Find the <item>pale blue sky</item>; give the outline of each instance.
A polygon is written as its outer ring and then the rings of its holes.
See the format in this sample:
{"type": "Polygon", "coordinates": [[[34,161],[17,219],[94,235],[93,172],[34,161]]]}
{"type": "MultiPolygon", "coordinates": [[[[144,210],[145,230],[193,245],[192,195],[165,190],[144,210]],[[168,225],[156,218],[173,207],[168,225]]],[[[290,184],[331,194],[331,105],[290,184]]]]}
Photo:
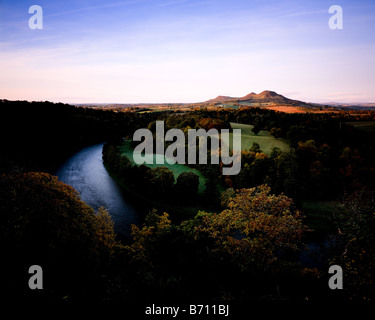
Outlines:
{"type": "Polygon", "coordinates": [[[129,0],[29,1],[0,0],[0,98],[11,99],[44,100],[80,103],[198,102],[220,95],[242,96],[253,91],[273,90],[294,99],[317,102],[337,101],[342,102],[375,102],[375,1],[367,0],[348,1],[340,0],[333,2],[325,0],[310,1],[302,0],[277,1],[251,0],[129,0]],[[329,30],[329,7],[335,4],[342,6],[344,13],[344,30],[329,30]],[[28,25],[30,5],[39,4],[43,8],[44,30],[31,30],[28,25]]]}

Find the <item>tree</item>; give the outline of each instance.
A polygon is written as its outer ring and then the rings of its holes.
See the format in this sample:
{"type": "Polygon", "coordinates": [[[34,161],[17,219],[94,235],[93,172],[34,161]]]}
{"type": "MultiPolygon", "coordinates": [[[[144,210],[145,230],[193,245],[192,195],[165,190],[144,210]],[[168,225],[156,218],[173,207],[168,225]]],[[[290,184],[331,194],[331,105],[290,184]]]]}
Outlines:
{"type": "Polygon", "coordinates": [[[279,128],[272,127],[270,131],[270,134],[276,138],[278,138],[282,137],[282,130],[283,129],[279,128]]]}
{"type": "Polygon", "coordinates": [[[259,120],[258,119],[257,117],[254,123],[254,127],[253,125],[252,132],[257,135],[258,135],[258,134],[261,130],[261,125],[259,120]]]}
{"type": "MultiPolygon", "coordinates": [[[[242,269],[250,269],[264,271],[271,268],[279,260],[283,253],[297,250],[302,236],[309,229],[303,224],[301,212],[293,209],[293,200],[283,195],[271,195],[269,186],[262,185],[256,188],[238,190],[232,198],[228,205],[227,209],[218,214],[203,213],[203,223],[197,229],[199,233],[206,234],[215,241],[215,250],[230,256],[237,265],[242,269]]],[[[224,204],[229,202],[225,199],[224,204]]]]}
{"type": "Polygon", "coordinates": [[[314,278],[318,274],[312,270],[300,268],[295,261],[302,235],[307,229],[302,222],[302,217],[298,211],[293,209],[292,200],[283,195],[271,195],[268,186],[261,186],[257,188],[238,190],[227,190],[222,198],[222,204],[228,207],[219,214],[200,212],[193,218],[176,225],[172,224],[167,214],[159,215],[154,211],[147,216],[142,227],[133,226],[132,233],[134,242],[126,247],[131,261],[131,272],[127,274],[138,283],[134,291],[137,297],[149,298],[162,297],[202,297],[216,299],[226,297],[261,297],[263,293],[272,298],[277,291],[275,286],[282,285],[285,291],[304,283],[305,277],[314,278]]]}
{"type": "Polygon", "coordinates": [[[171,228],[171,221],[168,214],[164,213],[159,216],[156,212],[156,210],[153,210],[147,215],[146,219],[146,223],[140,228],[134,225],[132,227],[132,235],[134,242],[128,248],[131,253],[132,259],[134,263],[141,262],[144,268],[148,272],[155,267],[153,256],[157,253],[156,249],[159,238],[163,233],[171,228]]]}
{"type": "Polygon", "coordinates": [[[198,190],[199,184],[199,176],[192,172],[183,172],[178,176],[175,188],[178,193],[182,196],[185,196],[190,197],[196,195],[198,190]]]}
{"type": "Polygon", "coordinates": [[[115,239],[116,235],[114,231],[114,223],[109,213],[104,207],[100,207],[97,212],[95,222],[96,236],[101,244],[101,245],[110,249],[113,249],[117,243],[115,239]]]}
{"type": "MultiPolygon", "coordinates": [[[[132,294],[133,299],[138,297],[143,299],[161,297],[165,294],[172,295],[174,284],[179,281],[172,274],[180,271],[173,267],[173,261],[177,256],[172,243],[176,239],[171,233],[175,228],[172,224],[167,213],[158,215],[155,209],[148,214],[142,227],[132,225],[132,233],[133,243],[125,247],[130,258],[130,276],[136,280],[132,294]]],[[[129,273],[125,276],[129,277],[129,273]]]]}
{"type": "Polygon", "coordinates": [[[249,151],[253,152],[258,153],[262,152],[260,148],[260,146],[257,142],[253,142],[252,146],[249,151]]]}
{"type": "Polygon", "coordinates": [[[159,215],[154,210],[148,214],[142,227],[132,226],[133,243],[126,247],[130,255],[131,273],[126,274],[127,278],[131,277],[136,280],[131,298],[148,299],[152,300],[156,298],[177,299],[206,299],[210,297],[218,297],[221,279],[217,277],[216,269],[217,265],[216,261],[211,260],[205,244],[194,238],[195,220],[191,219],[177,226],[172,224],[167,213],[159,215]]]}
{"type": "Polygon", "coordinates": [[[106,290],[101,291],[106,285],[104,280],[105,266],[109,264],[112,249],[116,244],[114,237],[113,225],[108,214],[104,209],[100,209],[96,217],[93,210],[80,199],[78,193],[71,187],[59,181],[55,177],[45,173],[31,173],[8,175],[2,175],[0,179],[0,242],[2,246],[2,259],[7,262],[2,265],[2,273],[7,275],[3,282],[3,287],[9,295],[14,294],[19,297],[32,294],[24,282],[25,272],[31,265],[38,264],[43,268],[46,286],[40,296],[52,299],[60,299],[64,297],[72,299],[81,298],[100,299],[106,290]]]}
{"type": "Polygon", "coordinates": [[[174,176],[172,171],[166,167],[156,167],[151,170],[151,173],[152,177],[150,182],[152,190],[157,193],[160,194],[165,194],[171,191],[174,184],[174,176]]]}
{"type": "Polygon", "coordinates": [[[290,197],[296,200],[300,194],[301,183],[304,181],[299,181],[298,168],[298,159],[293,148],[291,151],[279,153],[276,158],[271,158],[273,162],[272,183],[273,190],[277,190],[274,192],[283,192],[290,197]]]}
{"type": "Polygon", "coordinates": [[[364,188],[353,193],[346,195],[338,206],[336,211],[333,217],[333,221],[337,228],[337,234],[335,235],[334,248],[335,253],[331,263],[340,265],[345,271],[345,276],[344,280],[345,286],[345,293],[350,299],[375,300],[375,293],[373,276],[375,273],[375,251],[374,247],[375,235],[375,221],[374,217],[375,197],[374,192],[364,188]]]}

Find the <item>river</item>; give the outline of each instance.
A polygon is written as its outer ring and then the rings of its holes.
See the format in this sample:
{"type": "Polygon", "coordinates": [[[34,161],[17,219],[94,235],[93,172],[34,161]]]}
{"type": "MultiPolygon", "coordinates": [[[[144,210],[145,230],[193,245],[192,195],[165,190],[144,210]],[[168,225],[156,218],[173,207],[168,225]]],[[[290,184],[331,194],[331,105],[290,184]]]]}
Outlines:
{"type": "Polygon", "coordinates": [[[103,164],[102,157],[102,152],[103,144],[90,146],[85,148],[75,154],[62,165],[56,172],[59,180],[71,186],[79,192],[82,200],[90,206],[96,211],[101,206],[107,209],[111,216],[114,223],[115,232],[121,236],[129,237],[131,229],[131,224],[138,224],[139,217],[135,208],[124,197],[120,188],[106,170],[103,164]]]}
{"type": "MultiPolygon", "coordinates": [[[[128,200],[124,198],[123,194],[120,188],[104,167],[102,159],[102,152],[103,144],[99,144],[82,149],[65,162],[56,172],[59,180],[71,186],[79,192],[82,200],[92,207],[95,211],[101,206],[105,207],[109,212],[114,222],[115,231],[121,238],[130,236],[131,224],[139,224],[140,219],[134,206],[131,205],[128,200]]],[[[315,266],[319,262],[312,260],[311,251],[320,252],[320,245],[327,246],[327,239],[309,242],[309,252],[303,251],[300,256],[300,260],[304,265],[311,266],[315,266]]]]}

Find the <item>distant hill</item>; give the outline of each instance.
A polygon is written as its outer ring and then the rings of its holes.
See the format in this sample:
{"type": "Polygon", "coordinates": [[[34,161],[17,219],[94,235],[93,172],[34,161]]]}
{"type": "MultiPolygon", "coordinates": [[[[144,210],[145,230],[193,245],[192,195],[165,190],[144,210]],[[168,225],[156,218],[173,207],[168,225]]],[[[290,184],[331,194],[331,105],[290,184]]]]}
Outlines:
{"type": "Polygon", "coordinates": [[[258,94],[252,92],[242,97],[219,96],[213,99],[204,102],[207,103],[231,103],[236,102],[240,104],[252,104],[275,105],[294,106],[309,107],[313,107],[310,104],[300,101],[287,98],[273,91],[266,90],[258,94]]]}
{"type": "Polygon", "coordinates": [[[213,99],[211,99],[205,102],[223,102],[228,101],[235,100],[238,98],[227,96],[219,96],[213,99]]]}
{"type": "Polygon", "coordinates": [[[236,97],[220,95],[215,98],[203,102],[183,103],[146,103],[124,104],[114,103],[116,104],[97,104],[93,103],[76,105],[80,107],[107,110],[112,110],[119,112],[136,108],[140,110],[139,112],[150,112],[164,110],[171,110],[181,112],[189,111],[191,108],[208,107],[224,107],[252,107],[265,108],[276,111],[288,113],[324,112],[337,112],[341,110],[375,110],[375,103],[346,104],[340,103],[317,103],[294,100],[286,97],[274,91],[266,90],[258,94],[253,92],[241,97],[236,97]]]}
{"type": "Polygon", "coordinates": [[[375,103],[364,103],[360,102],[356,103],[355,102],[351,103],[330,102],[327,102],[323,104],[325,105],[332,106],[340,108],[360,109],[365,110],[373,110],[375,107],[375,103]]]}

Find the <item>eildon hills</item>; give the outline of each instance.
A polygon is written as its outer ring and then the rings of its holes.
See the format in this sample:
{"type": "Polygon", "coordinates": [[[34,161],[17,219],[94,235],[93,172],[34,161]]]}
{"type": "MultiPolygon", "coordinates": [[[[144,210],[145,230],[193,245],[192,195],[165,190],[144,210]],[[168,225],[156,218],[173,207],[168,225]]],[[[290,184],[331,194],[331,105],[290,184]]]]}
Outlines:
{"type": "Polygon", "coordinates": [[[290,99],[273,91],[266,90],[258,94],[252,92],[242,97],[221,96],[221,95],[217,96],[216,98],[205,101],[204,103],[230,103],[230,102],[234,103],[236,102],[241,103],[264,104],[274,105],[276,104],[280,105],[301,106],[313,106],[305,102],[296,100],[290,99]]]}

